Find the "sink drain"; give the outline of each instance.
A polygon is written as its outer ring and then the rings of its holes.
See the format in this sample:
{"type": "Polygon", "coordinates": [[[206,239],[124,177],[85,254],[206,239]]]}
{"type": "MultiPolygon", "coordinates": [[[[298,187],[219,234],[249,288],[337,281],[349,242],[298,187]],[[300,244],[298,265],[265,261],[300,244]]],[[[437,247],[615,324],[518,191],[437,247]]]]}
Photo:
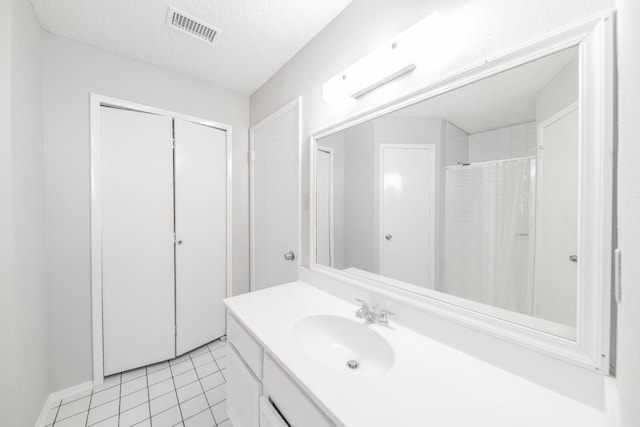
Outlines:
{"type": "Polygon", "coordinates": [[[359,362],[355,360],[348,360],[346,363],[347,367],[350,369],[357,369],[359,366],[359,362]]]}

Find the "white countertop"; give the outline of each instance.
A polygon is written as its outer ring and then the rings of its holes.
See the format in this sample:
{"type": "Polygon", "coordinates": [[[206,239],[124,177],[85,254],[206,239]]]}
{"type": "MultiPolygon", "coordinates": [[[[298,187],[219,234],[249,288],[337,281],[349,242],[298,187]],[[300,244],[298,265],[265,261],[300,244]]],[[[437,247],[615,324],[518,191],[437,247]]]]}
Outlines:
{"type": "Polygon", "coordinates": [[[315,361],[298,344],[294,336],[294,326],[297,321],[308,316],[323,314],[339,316],[355,320],[356,306],[302,282],[295,282],[224,300],[229,309],[312,398],[338,425],[348,427],[419,427],[423,426],[552,427],[592,427],[605,425],[604,413],[537,385],[398,325],[391,319],[389,328],[376,325],[369,326],[385,338],[394,350],[396,361],[390,370],[379,376],[363,376],[339,372],[315,361]]]}

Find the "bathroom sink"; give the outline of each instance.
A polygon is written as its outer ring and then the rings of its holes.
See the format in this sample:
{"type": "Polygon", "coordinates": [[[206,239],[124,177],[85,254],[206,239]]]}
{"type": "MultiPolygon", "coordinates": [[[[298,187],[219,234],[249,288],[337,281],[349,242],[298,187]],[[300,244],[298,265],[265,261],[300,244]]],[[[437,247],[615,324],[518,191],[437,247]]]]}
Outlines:
{"type": "Polygon", "coordinates": [[[394,360],[394,353],[391,347],[383,337],[368,326],[357,321],[341,317],[329,315],[317,315],[304,318],[298,321],[293,329],[296,341],[306,352],[309,356],[318,362],[336,370],[351,374],[367,376],[381,375],[392,367],[394,360]]]}

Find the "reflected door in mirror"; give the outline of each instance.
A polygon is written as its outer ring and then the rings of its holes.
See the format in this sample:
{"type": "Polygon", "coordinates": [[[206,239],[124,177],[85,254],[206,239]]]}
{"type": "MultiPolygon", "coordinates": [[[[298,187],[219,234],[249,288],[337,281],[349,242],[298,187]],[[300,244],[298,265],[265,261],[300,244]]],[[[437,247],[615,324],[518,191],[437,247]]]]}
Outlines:
{"type": "Polygon", "coordinates": [[[433,287],[433,226],[434,186],[435,172],[433,167],[435,146],[423,144],[417,145],[380,144],[381,168],[381,203],[380,218],[381,228],[380,245],[381,249],[380,264],[380,274],[401,281],[431,288],[433,287]]]}

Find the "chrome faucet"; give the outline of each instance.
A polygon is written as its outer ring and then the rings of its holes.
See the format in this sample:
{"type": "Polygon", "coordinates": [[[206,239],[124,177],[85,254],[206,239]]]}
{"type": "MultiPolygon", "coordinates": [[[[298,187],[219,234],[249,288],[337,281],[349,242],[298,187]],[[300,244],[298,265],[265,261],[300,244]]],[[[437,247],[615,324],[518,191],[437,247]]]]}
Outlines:
{"type": "Polygon", "coordinates": [[[365,319],[367,323],[380,324],[378,325],[387,326],[389,325],[388,315],[392,315],[395,314],[384,310],[379,311],[381,312],[377,312],[377,309],[374,305],[373,310],[370,309],[368,304],[362,299],[357,299],[362,305],[356,313],[356,317],[365,319]]]}

